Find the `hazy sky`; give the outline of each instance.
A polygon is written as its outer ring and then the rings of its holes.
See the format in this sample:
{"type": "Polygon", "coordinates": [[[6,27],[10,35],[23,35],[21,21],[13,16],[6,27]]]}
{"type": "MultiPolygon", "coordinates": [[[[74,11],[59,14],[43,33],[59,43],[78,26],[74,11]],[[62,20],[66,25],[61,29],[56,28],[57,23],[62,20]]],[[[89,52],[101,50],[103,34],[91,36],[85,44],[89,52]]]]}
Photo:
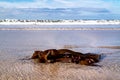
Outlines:
{"type": "Polygon", "coordinates": [[[0,19],[4,19],[9,18],[16,19],[120,19],[120,0],[0,0],[0,9],[1,7],[0,14],[0,19]],[[44,9],[41,9],[42,8],[44,9]]]}

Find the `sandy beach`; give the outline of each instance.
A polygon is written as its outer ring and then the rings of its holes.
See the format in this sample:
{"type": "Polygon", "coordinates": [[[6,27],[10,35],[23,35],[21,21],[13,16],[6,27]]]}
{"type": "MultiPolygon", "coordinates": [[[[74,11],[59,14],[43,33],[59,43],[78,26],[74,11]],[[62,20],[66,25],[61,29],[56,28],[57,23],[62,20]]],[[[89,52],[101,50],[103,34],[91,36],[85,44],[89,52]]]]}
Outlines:
{"type": "MultiPolygon", "coordinates": [[[[120,61],[119,63],[120,57],[120,50],[116,49],[114,51],[114,49],[110,51],[106,52],[104,52],[108,50],[106,49],[93,49],[94,51],[97,50],[103,51],[106,56],[102,61],[97,64],[101,66],[86,66],[77,64],[69,63],[61,63],[47,64],[39,63],[35,61],[31,60],[22,60],[29,57],[32,55],[32,51],[23,50],[19,51],[18,50],[14,51],[14,54],[11,50],[9,51],[1,51],[0,54],[1,54],[0,59],[0,80],[57,80],[55,79],[62,80],[97,80],[119,80],[120,78],[119,73],[120,75],[120,61]],[[16,56],[15,54],[16,52],[16,56]]],[[[83,49],[77,49],[81,51],[83,49]]]]}
{"type": "Polygon", "coordinates": [[[36,31],[30,31],[22,30],[24,31],[8,30],[4,30],[0,31],[0,80],[120,80],[120,75],[119,77],[120,71],[120,51],[119,47],[120,45],[119,43],[120,39],[119,37],[120,31],[113,30],[109,30],[89,31],[84,31],[80,30],[76,31],[61,31],[55,31],[51,30],[51,31],[48,30],[44,31],[40,30],[36,31]],[[68,63],[60,63],[48,64],[38,63],[37,61],[31,60],[24,60],[31,57],[35,49],[36,50],[42,50],[49,49],[51,48],[57,48],[55,49],[67,48],[72,50],[81,52],[85,53],[89,52],[98,54],[102,54],[106,55],[103,58],[97,65],[101,65],[99,66],[87,66],[78,64],[68,63]]]}

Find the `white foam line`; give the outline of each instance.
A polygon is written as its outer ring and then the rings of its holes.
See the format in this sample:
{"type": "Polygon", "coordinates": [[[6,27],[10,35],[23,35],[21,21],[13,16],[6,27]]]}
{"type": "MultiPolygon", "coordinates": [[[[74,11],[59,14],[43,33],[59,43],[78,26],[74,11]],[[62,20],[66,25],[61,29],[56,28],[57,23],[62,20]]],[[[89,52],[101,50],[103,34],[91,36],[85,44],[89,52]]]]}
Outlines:
{"type": "Polygon", "coordinates": [[[49,22],[42,22],[44,23],[40,22],[0,22],[0,25],[120,25],[120,22],[103,22],[105,23],[101,22],[102,23],[94,22],[53,22],[47,23],[49,22]]]}

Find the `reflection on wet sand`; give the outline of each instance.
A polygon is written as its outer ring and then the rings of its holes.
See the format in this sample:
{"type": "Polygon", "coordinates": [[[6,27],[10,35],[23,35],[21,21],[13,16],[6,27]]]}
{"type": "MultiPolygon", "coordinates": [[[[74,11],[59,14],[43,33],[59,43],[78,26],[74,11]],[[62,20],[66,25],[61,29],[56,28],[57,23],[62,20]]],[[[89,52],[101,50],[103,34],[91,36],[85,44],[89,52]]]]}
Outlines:
{"type": "Polygon", "coordinates": [[[116,49],[120,49],[120,46],[99,46],[99,48],[107,48],[116,49]]]}

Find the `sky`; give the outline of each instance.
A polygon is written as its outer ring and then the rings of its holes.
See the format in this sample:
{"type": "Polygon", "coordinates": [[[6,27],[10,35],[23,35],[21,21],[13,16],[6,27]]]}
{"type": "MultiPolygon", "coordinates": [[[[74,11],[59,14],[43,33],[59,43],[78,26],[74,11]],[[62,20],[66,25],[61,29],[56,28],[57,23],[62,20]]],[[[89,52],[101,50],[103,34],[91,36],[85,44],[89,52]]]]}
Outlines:
{"type": "Polygon", "coordinates": [[[0,19],[120,19],[120,0],[0,0],[0,19]]]}

